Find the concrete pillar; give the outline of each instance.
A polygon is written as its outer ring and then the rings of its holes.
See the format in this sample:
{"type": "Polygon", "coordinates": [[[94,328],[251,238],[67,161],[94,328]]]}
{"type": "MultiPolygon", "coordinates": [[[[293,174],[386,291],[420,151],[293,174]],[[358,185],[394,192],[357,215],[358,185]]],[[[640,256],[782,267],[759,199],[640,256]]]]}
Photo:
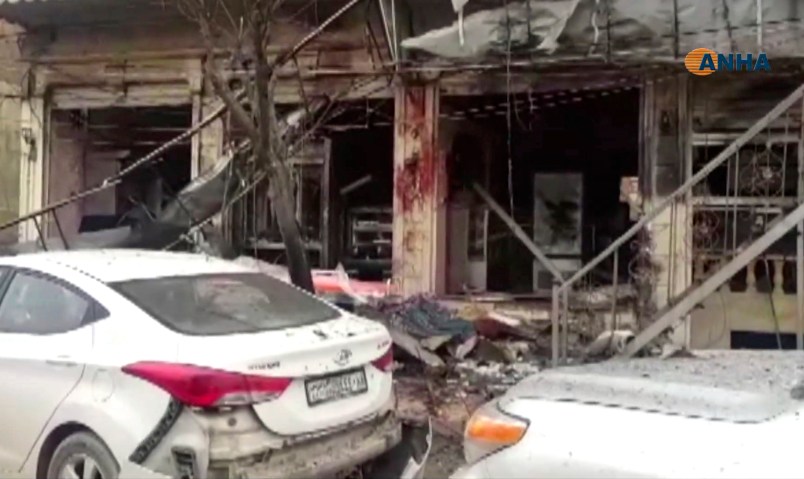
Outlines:
{"type": "MultiPolygon", "coordinates": [[[[691,129],[689,108],[687,75],[647,83],[643,91],[642,113],[643,141],[643,166],[647,169],[643,184],[646,188],[647,210],[678,188],[691,174],[691,129]]],[[[688,196],[662,212],[651,225],[654,250],[654,261],[658,270],[654,300],[658,309],[665,305],[669,300],[684,292],[691,283],[693,264],[691,232],[691,196],[688,196]]],[[[673,341],[679,345],[689,346],[689,318],[673,333],[673,341]]]]}
{"type": "MultiPolygon", "coordinates": [[[[202,174],[212,168],[222,156],[224,151],[224,143],[225,131],[223,117],[213,122],[208,126],[201,130],[199,134],[194,137],[194,146],[198,151],[193,153],[197,160],[197,164],[193,166],[193,177],[202,174]]],[[[199,110],[198,116],[194,118],[194,123],[198,122],[220,107],[221,101],[213,95],[199,95],[197,100],[199,104],[196,108],[199,110]]]]}
{"type": "MultiPolygon", "coordinates": [[[[0,102],[0,223],[11,221],[15,219],[19,213],[19,192],[20,140],[20,115],[21,105],[17,98],[19,94],[19,88],[14,85],[0,81],[0,94],[9,96],[4,101],[0,102]]],[[[0,245],[13,243],[17,241],[17,229],[11,228],[0,232],[0,245]]]]}
{"type": "MultiPolygon", "coordinates": [[[[195,178],[212,168],[221,157],[224,151],[225,126],[224,121],[227,115],[223,116],[206,127],[192,137],[192,152],[191,177],[195,178]]],[[[198,61],[189,66],[190,74],[188,80],[192,97],[192,122],[194,126],[220,107],[222,103],[210,86],[206,86],[202,63],[198,61]]]]}
{"type": "MultiPolygon", "coordinates": [[[[49,146],[45,162],[44,204],[49,204],[66,199],[82,191],[89,186],[85,181],[88,164],[86,150],[88,129],[72,123],[65,112],[61,111],[58,115],[51,115],[48,142],[49,146]]],[[[58,209],[56,214],[66,236],[72,237],[78,234],[81,220],[84,213],[84,201],[74,201],[58,209]]],[[[59,238],[59,233],[52,215],[48,214],[38,218],[48,238],[59,238]]],[[[103,198],[92,198],[92,201],[103,198]]]]}
{"type": "MultiPolygon", "coordinates": [[[[42,208],[44,200],[45,169],[46,153],[48,146],[45,132],[49,130],[45,125],[49,115],[46,114],[45,99],[40,96],[32,96],[22,101],[20,119],[20,141],[19,170],[20,174],[19,201],[19,212],[21,216],[42,208]]],[[[19,224],[19,238],[21,242],[33,241],[39,238],[33,221],[27,221],[19,224]]]]}
{"type": "MultiPolygon", "coordinates": [[[[225,127],[223,115],[192,137],[191,178],[195,178],[213,168],[222,157],[224,153],[225,127]]],[[[193,127],[221,106],[222,102],[210,88],[205,90],[201,64],[199,63],[194,75],[190,78],[190,84],[193,97],[193,127]]],[[[224,215],[218,214],[212,220],[211,224],[216,228],[229,228],[223,235],[227,240],[231,241],[231,228],[224,224],[224,215]]],[[[201,236],[196,236],[196,241],[200,240],[201,236]]]]}
{"type": "Polygon", "coordinates": [[[393,261],[394,283],[398,292],[404,295],[423,293],[444,294],[446,279],[446,217],[445,200],[447,189],[444,152],[439,148],[438,133],[439,92],[437,83],[419,85],[399,84],[395,91],[395,113],[393,225],[393,261]]]}

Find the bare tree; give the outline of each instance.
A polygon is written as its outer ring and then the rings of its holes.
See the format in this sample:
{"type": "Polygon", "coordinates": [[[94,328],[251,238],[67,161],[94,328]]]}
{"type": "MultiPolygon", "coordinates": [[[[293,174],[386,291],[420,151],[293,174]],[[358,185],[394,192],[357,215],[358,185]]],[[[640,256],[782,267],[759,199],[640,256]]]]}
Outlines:
{"type": "Polygon", "coordinates": [[[274,91],[278,76],[278,61],[268,55],[268,46],[277,12],[285,0],[177,0],[179,7],[185,15],[198,25],[206,51],[204,66],[205,75],[217,95],[230,111],[233,122],[244,131],[249,140],[255,166],[266,173],[270,183],[268,192],[286,250],[290,277],[294,284],[308,291],[313,292],[311,271],[300,228],[295,215],[293,186],[288,162],[289,146],[281,135],[274,99],[274,91]]]}

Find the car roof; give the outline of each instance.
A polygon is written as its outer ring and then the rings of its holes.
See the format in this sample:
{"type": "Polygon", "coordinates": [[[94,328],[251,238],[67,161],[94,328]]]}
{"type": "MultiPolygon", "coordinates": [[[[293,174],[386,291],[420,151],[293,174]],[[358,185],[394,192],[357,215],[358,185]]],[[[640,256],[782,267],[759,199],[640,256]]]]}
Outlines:
{"type": "Polygon", "coordinates": [[[0,258],[0,265],[30,268],[46,272],[55,265],[66,267],[79,271],[105,283],[179,276],[190,276],[208,274],[253,272],[252,270],[236,263],[201,254],[167,252],[161,251],[100,249],[33,253],[4,258],[0,258]]]}

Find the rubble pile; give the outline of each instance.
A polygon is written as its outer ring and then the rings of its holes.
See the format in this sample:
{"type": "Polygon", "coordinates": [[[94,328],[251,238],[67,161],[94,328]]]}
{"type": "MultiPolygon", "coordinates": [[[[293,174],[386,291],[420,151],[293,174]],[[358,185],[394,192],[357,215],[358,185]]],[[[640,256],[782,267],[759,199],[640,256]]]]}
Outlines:
{"type": "Polygon", "coordinates": [[[439,351],[442,347],[446,347],[450,354],[457,359],[462,359],[473,350],[477,342],[477,334],[472,323],[456,316],[451,311],[423,295],[418,295],[401,300],[388,299],[378,302],[377,309],[385,316],[390,327],[403,332],[414,338],[426,349],[433,352],[439,351]]]}
{"type": "Polygon", "coordinates": [[[440,434],[461,436],[466,420],[477,407],[496,396],[503,394],[506,390],[529,375],[536,373],[544,367],[549,351],[549,333],[544,327],[527,324],[522,320],[471,306],[456,311],[446,307],[430,297],[420,295],[402,299],[389,297],[355,304],[354,310],[356,314],[382,322],[387,326],[397,347],[395,376],[398,401],[398,411],[401,416],[412,420],[428,415],[432,416],[434,426],[440,434]]]}
{"type": "MultiPolygon", "coordinates": [[[[317,294],[360,316],[380,322],[389,330],[395,347],[395,379],[398,402],[398,412],[403,419],[418,422],[429,415],[435,429],[442,435],[461,435],[466,421],[476,408],[546,366],[551,350],[551,326],[549,322],[497,311],[474,303],[458,309],[450,309],[432,297],[419,295],[404,298],[391,295],[386,285],[360,282],[350,278],[342,268],[314,271],[314,282],[317,294]]],[[[584,356],[599,354],[611,349],[621,348],[628,338],[620,334],[613,334],[613,338],[602,336],[584,356]]],[[[238,261],[284,281],[290,281],[285,268],[241,257],[238,261]]]]}
{"type": "Polygon", "coordinates": [[[431,372],[446,374],[456,370],[457,365],[463,363],[484,365],[488,364],[541,363],[549,351],[549,332],[542,327],[527,327],[521,320],[485,310],[468,308],[458,311],[451,310],[432,298],[422,295],[418,295],[403,299],[388,297],[378,300],[355,305],[353,311],[358,315],[383,322],[390,330],[397,346],[404,352],[403,365],[410,368],[412,362],[421,361],[431,372]]]}

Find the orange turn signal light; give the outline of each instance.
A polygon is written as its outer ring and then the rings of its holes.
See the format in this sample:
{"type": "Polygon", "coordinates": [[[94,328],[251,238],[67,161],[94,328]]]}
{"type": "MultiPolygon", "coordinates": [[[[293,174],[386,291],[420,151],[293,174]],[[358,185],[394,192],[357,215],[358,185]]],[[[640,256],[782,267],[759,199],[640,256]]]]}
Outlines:
{"type": "Polygon", "coordinates": [[[518,421],[508,421],[477,414],[470,419],[465,435],[467,439],[477,440],[500,445],[510,445],[515,444],[521,440],[527,430],[527,425],[518,421]]]}

